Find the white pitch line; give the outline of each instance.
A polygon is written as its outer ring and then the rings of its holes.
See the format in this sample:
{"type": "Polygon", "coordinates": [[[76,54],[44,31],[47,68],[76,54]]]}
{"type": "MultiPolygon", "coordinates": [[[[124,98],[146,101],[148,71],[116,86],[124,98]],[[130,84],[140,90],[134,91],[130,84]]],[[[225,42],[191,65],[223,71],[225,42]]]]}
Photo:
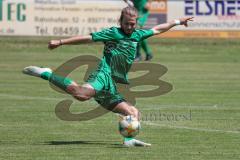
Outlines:
{"type": "Polygon", "coordinates": [[[22,99],[37,100],[43,100],[56,101],[63,100],[60,98],[56,98],[44,97],[38,96],[40,97],[26,96],[19,95],[5,94],[0,94],[0,97],[5,97],[11,99],[22,99]]]}
{"type": "MultiPolygon", "coordinates": [[[[61,101],[65,99],[73,99],[70,95],[66,95],[66,97],[62,98],[58,98],[44,97],[38,96],[40,97],[28,96],[17,95],[9,94],[1,94],[0,92],[0,98],[5,97],[3,98],[7,98],[11,100],[12,99],[20,99],[20,100],[24,99],[27,100],[25,99],[30,100],[38,100],[53,101],[61,101]]],[[[90,101],[87,103],[95,105],[96,103],[94,101],[90,101]]]]}
{"type": "MultiPolygon", "coordinates": [[[[156,105],[148,104],[147,107],[143,106],[145,107],[140,110],[152,110],[167,109],[218,109],[219,105],[218,107],[218,104],[210,105],[186,105],[188,104],[184,105],[160,105],[162,104],[156,105]]],[[[221,108],[224,106],[220,106],[221,108]]],[[[141,106],[141,105],[142,104],[138,105],[141,106]]]]}
{"type": "Polygon", "coordinates": [[[190,127],[180,126],[175,126],[163,124],[161,124],[150,122],[141,122],[147,125],[153,126],[164,127],[170,128],[181,129],[192,130],[197,131],[212,132],[228,133],[240,134],[240,131],[236,131],[220,130],[213,129],[197,128],[190,127]]]}

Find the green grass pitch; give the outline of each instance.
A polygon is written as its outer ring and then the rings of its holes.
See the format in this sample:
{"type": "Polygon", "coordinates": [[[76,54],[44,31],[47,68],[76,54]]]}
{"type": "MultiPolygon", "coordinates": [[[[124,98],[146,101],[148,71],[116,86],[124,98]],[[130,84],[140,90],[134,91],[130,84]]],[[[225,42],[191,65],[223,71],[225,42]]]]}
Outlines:
{"type": "MultiPolygon", "coordinates": [[[[52,51],[47,50],[48,38],[30,38],[0,37],[0,151],[0,160],[43,160],[74,160],[78,159],[87,160],[99,160],[114,159],[123,160],[130,159],[143,160],[147,159],[154,160],[240,160],[240,47],[240,40],[220,40],[214,39],[210,40],[198,39],[149,39],[154,55],[153,61],[168,67],[168,71],[161,79],[173,84],[173,90],[167,94],[157,97],[137,99],[137,107],[141,110],[143,118],[142,130],[137,138],[153,144],[151,148],[125,148],[121,146],[122,138],[118,133],[117,116],[111,113],[89,121],[69,122],[58,119],[55,114],[55,104],[64,99],[71,99],[69,95],[64,95],[53,90],[46,81],[21,74],[22,67],[33,65],[45,66],[56,68],[68,60],[76,56],[89,54],[101,57],[102,44],[97,43],[88,45],[65,46],[52,51]]],[[[96,102],[92,101],[82,103],[75,101],[70,110],[75,113],[85,112],[96,107],[96,102]]],[[[81,84],[86,66],[78,68],[70,76],[81,84]]]]}

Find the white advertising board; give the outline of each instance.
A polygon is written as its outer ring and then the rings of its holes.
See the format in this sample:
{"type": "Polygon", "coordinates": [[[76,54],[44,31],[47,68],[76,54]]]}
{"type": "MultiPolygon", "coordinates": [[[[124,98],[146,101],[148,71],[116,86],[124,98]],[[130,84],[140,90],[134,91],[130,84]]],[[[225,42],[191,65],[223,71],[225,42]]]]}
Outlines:
{"type": "MultiPolygon", "coordinates": [[[[85,35],[95,31],[98,31],[104,28],[112,26],[119,26],[118,21],[122,8],[127,5],[121,0],[0,0],[0,35],[15,36],[64,36],[85,35]]],[[[151,3],[150,16],[145,28],[150,28],[155,25],[160,23],[164,23],[168,21],[182,17],[191,16],[195,17],[194,22],[190,23],[188,28],[178,26],[171,31],[163,34],[162,37],[193,37],[240,38],[240,0],[153,0],[151,3]]]]}

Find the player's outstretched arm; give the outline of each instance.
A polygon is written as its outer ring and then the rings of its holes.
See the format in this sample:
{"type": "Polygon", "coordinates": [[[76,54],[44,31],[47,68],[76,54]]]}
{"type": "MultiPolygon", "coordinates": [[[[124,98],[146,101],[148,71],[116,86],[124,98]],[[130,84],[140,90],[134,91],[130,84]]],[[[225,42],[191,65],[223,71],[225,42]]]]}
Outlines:
{"type": "Polygon", "coordinates": [[[62,45],[69,45],[78,44],[92,42],[92,36],[90,35],[86,35],[88,36],[77,36],[69,38],[56,40],[51,40],[48,44],[48,48],[50,49],[54,49],[62,45]]]}
{"type": "Polygon", "coordinates": [[[193,20],[194,17],[184,17],[186,18],[182,18],[175,20],[162,24],[156,26],[152,28],[152,29],[154,33],[154,35],[160,34],[165,32],[172,28],[173,27],[179,25],[184,25],[186,27],[188,26],[188,22],[190,21],[194,21],[193,20]]]}

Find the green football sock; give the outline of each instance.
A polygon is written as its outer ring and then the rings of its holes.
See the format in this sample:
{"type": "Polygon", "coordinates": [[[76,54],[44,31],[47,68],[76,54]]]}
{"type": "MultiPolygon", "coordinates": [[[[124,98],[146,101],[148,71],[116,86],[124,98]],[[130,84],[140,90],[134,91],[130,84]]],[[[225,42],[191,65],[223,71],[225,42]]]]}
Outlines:
{"type": "Polygon", "coordinates": [[[150,52],[152,52],[150,48],[146,39],[141,42],[141,46],[146,54],[147,55],[151,55],[152,53],[150,52]]]}
{"type": "Polygon", "coordinates": [[[128,141],[133,139],[135,138],[129,138],[126,137],[125,136],[124,141],[128,141]]]}
{"type": "Polygon", "coordinates": [[[66,90],[67,87],[71,84],[72,84],[73,81],[69,78],[56,75],[50,72],[44,72],[41,74],[41,78],[42,78],[46,80],[47,80],[55,85],[60,88],[64,90],[66,90]]]}
{"type": "Polygon", "coordinates": [[[41,74],[41,78],[47,80],[49,80],[52,74],[51,72],[44,72],[41,74]]]}

